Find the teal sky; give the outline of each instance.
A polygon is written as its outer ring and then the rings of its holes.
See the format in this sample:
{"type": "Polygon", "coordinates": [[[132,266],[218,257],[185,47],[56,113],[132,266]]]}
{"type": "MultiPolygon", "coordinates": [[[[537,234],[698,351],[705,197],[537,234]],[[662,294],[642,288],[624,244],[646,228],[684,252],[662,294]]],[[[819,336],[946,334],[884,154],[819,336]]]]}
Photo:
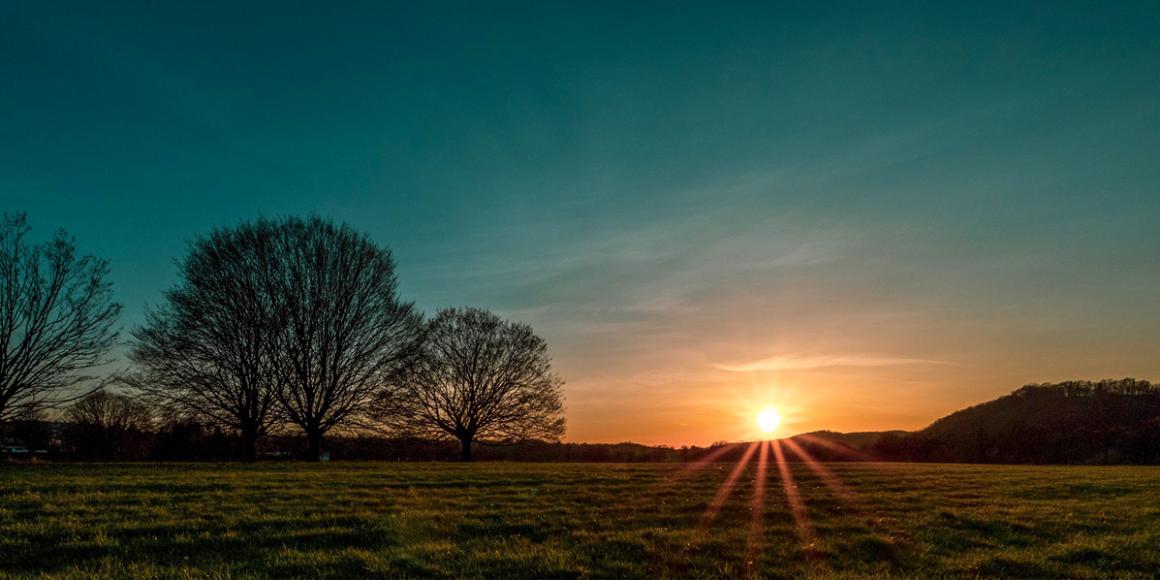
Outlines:
{"type": "Polygon", "coordinates": [[[911,428],[1032,381],[1125,376],[1160,379],[1160,6],[1155,3],[966,3],[954,8],[927,2],[869,11],[864,3],[815,7],[716,2],[349,3],[340,6],[287,2],[108,3],[19,1],[0,4],[0,207],[26,211],[39,234],[64,226],[86,251],[110,258],[127,328],[176,281],[174,261],[197,232],[255,217],[315,212],[363,229],[397,254],[402,292],[429,312],[444,305],[479,305],[530,323],[548,340],[567,383],[569,439],[682,444],[746,437],[755,404],[782,407],[790,430],[911,428]]]}

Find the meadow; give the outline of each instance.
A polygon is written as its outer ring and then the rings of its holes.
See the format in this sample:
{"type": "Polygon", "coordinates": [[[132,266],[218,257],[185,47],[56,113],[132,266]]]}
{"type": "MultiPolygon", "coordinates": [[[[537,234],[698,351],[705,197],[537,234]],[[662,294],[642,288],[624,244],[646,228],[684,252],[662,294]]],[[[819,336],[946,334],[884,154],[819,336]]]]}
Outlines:
{"type": "Polygon", "coordinates": [[[101,577],[439,577],[630,577],[985,576],[1154,577],[1160,569],[1160,467],[1042,467],[867,463],[791,464],[783,475],[771,457],[762,479],[755,461],[737,474],[733,463],[707,464],[700,469],[668,464],[385,463],[125,464],[0,465],[0,576],[101,577]],[[786,491],[784,475],[797,482],[786,491]]]}

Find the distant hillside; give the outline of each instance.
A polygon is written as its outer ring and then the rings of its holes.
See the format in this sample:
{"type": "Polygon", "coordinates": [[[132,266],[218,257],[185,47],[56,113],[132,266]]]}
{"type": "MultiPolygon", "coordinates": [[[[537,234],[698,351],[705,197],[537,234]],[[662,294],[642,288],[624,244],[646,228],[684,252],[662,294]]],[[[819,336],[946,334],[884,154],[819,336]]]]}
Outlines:
{"type": "Polygon", "coordinates": [[[823,439],[848,446],[853,449],[862,450],[866,450],[871,448],[884,436],[888,435],[899,436],[909,433],[902,430],[880,431],[851,432],[845,433],[822,430],[796,436],[795,440],[805,437],[814,437],[823,439]]]}
{"type": "Polygon", "coordinates": [[[1025,386],[1004,397],[964,409],[940,419],[918,432],[882,436],[869,450],[878,457],[892,460],[1003,463],[1050,463],[1073,464],[1122,463],[1160,464],[1160,387],[1148,381],[1122,379],[1097,381],[1071,381],[1054,384],[1034,384],[1025,386]]]}

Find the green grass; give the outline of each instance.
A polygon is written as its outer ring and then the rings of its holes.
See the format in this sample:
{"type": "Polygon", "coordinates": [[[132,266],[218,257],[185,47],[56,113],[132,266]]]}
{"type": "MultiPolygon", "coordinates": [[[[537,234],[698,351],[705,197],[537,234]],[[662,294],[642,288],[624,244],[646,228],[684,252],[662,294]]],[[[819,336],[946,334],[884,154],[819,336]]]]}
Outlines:
{"type": "Polygon", "coordinates": [[[1160,467],[1039,467],[878,464],[829,464],[847,492],[836,491],[799,463],[792,467],[813,534],[795,525],[776,466],[769,471],[760,531],[754,532],[752,505],[755,468],[746,470],[711,525],[698,534],[698,525],[733,465],[714,465],[681,479],[679,465],[527,464],[384,464],[337,463],[232,465],[64,465],[0,466],[0,576],[121,577],[374,576],[539,577],[894,576],[1098,576],[1153,577],[1160,569],[1160,467]]]}

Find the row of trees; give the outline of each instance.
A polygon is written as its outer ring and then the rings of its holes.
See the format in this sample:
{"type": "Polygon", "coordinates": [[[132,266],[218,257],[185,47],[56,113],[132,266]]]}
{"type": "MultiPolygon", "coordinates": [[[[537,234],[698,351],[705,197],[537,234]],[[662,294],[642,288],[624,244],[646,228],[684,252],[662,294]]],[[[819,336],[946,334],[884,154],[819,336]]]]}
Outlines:
{"type": "MultiPolygon", "coordinates": [[[[208,424],[191,417],[174,418],[137,396],[103,390],[91,393],[64,407],[56,421],[17,420],[6,428],[7,435],[22,442],[12,457],[21,458],[35,457],[55,461],[220,461],[239,457],[245,443],[236,431],[208,424]]],[[[609,444],[567,443],[523,439],[496,445],[478,445],[472,459],[496,461],[675,462],[696,460],[708,452],[701,448],[674,448],[627,443],[609,444]]],[[[326,437],[326,451],[332,459],[395,461],[441,461],[459,459],[462,446],[452,438],[406,437],[377,430],[344,430],[326,437]]],[[[289,429],[276,431],[258,441],[259,457],[272,461],[301,457],[306,437],[298,430],[289,429]]]]}
{"type": "MultiPolygon", "coordinates": [[[[96,384],[117,383],[173,418],[188,418],[238,434],[245,459],[256,459],[258,439],[293,426],[306,436],[309,458],[319,458],[326,434],[336,429],[385,429],[406,437],[452,437],[461,443],[461,459],[470,460],[473,443],[483,439],[558,439],[564,432],[562,381],[552,370],[546,344],[528,325],[503,320],[488,311],[472,308],[442,310],[429,320],[399,298],[392,252],[345,225],[312,217],[253,221],[195,238],[180,265],[180,282],[165,293],[161,306],[148,311],[145,324],[133,329],[129,355],[133,368],[96,384]]],[[[83,372],[101,366],[118,336],[114,325],[121,309],[112,299],[107,261],[77,254],[73,239],[61,231],[45,245],[29,243],[26,216],[6,216],[0,227],[0,423],[66,404],[79,388],[98,379],[83,372]]]]}
{"type": "MultiPolygon", "coordinates": [[[[56,421],[24,420],[13,422],[6,429],[7,435],[20,441],[19,451],[11,454],[19,458],[35,457],[56,461],[219,461],[238,458],[244,443],[239,434],[189,417],[179,418],[167,417],[164,411],[135,396],[102,390],[90,393],[65,407],[56,421]]],[[[496,445],[479,445],[472,456],[476,460],[535,462],[654,462],[737,461],[748,445],[717,443],[707,447],[688,446],[678,448],[630,443],[571,443],[536,440],[522,440],[496,445]]],[[[457,459],[461,452],[461,445],[452,438],[404,437],[374,430],[337,432],[326,439],[326,451],[333,459],[392,461],[443,461],[457,459]]],[[[284,430],[263,438],[258,442],[259,456],[271,460],[299,458],[306,438],[295,430],[284,430]]],[[[814,457],[828,460],[835,454],[810,448],[814,457]]],[[[805,447],[811,444],[799,439],[798,444],[805,447]]],[[[849,455],[837,455],[837,459],[849,459],[849,455]]]]}

